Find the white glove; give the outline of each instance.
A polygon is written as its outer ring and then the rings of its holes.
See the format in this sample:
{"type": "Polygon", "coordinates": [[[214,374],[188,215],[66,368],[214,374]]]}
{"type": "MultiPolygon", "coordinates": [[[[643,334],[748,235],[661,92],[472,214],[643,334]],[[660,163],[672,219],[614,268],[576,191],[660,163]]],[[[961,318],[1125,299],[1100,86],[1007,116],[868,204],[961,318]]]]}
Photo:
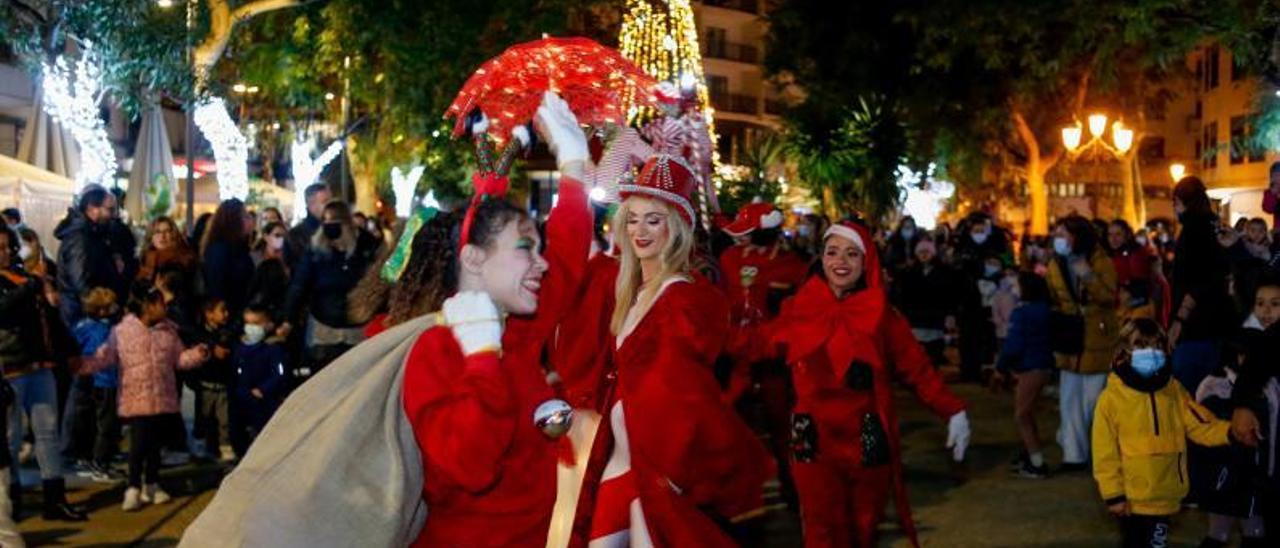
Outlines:
{"type": "Polygon", "coordinates": [[[961,411],[950,417],[948,425],[948,434],[946,447],[952,450],[953,460],[957,462],[963,462],[965,453],[970,442],[971,432],[969,422],[966,411],[961,411]]]}
{"type": "Polygon", "coordinates": [[[566,102],[555,93],[548,91],[544,93],[542,104],[538,107],[534,119],[535,128],[547,143],[549,148],[556,157],[558,166],[563,172],[565,167],[575,162],[582,162],[583,167],[590,158],[586,138],[576,118],[566,102]]]}
{"type": "Polygon", "coordinates": [[[501,314],[491,298],[484,292],[469,291],[459,293],[447,299],[443,304],[443,313],[445,320],[462,348],[464,355],[470,355],[485,351],[501,351],[502,326],[501,314]]]}

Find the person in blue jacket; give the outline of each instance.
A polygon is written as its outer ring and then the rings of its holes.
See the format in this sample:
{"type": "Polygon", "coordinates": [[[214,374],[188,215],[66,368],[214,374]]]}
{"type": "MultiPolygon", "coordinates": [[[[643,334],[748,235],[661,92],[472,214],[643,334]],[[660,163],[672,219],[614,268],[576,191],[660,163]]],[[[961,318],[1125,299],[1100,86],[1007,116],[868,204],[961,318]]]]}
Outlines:
{"type": "Polygon", "coordinates": [[[1049,289],[1045,279],[1032,272],[1020,272],[1015,290],[1020,302],[1011,314],[1008,333],[997,361],[996,382],[1002,385],[1008,381],[1010,374],[1016,380],[1014,412],[1014,421],[1025,448],[1012,464],[1016,473],[1023,477],[1037,479],[1046,477],[1048,470],[1044,460],[1038,428],[1035,418],[1035,403],[1043,389],[1053,377],[1055,364],[1050,342],[1050,318],[1049,289]]]}
{"type": "Polygon", "coordinates": [[[285,385],[284,368],[287,357],[284,347],[279,339],[268,337],[273,330],[270,313],[265,306],[254,303],[249,305],[243,313],[244,324],[243,333],[232,353],[232,361],[235,371],[234,387],[231,393],[231,440],[236,454],[242,458],[252,441],[263,429],[282,401],[285,385]]]}

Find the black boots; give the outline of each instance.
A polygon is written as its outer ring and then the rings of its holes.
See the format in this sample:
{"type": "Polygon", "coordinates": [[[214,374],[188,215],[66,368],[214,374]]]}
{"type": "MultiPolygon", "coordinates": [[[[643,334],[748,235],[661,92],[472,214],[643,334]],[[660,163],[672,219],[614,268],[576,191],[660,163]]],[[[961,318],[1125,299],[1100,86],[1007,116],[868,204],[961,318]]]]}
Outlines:
{"type": "Polygon", "coordinates": [[[58,479],[43,480],[43,519],[51,521],[87,521],[88,517],[82,510],[68,503],[65,497],[65,480],[59,477],[58,479]]]}
{"type": "Polygon", "coordinates": [[[19,520],[24,508],[23,507],[23,490],[21,484],[16,482],[10,483],[10,484],[9,493],[8,492],[12,505],[12,519],[16,522],[19,520]]]}

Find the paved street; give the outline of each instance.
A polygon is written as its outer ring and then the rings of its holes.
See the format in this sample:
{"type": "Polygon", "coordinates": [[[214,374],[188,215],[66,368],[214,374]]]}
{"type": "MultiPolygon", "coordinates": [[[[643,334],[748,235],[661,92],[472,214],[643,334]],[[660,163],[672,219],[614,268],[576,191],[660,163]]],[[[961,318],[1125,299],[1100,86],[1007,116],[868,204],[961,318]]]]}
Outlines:
{"type": "MultiPolygon", "coordinates": [[[[996,396],[974,385],[951,385],[972,404],[970,412],[975,431],[968,464],[953,466],[942,449],[944,425],[903,393],[899,393],[910,495],[923,542],[926,546],[991,547],[1035,546],[1056,548],[1110,546],[1117,542],[1113,524],[1096,498],[1092,479],[1085,473],[1056,475],[1044,481],[1016,479],[1007,473],[1007,462],[1017,448],[1010,419],[1010,395],[996,396]]],[[[85,524],[47,523],[28,512],[20,527],[31,546],[171,546],[210,498],[219,473],[216,466],[184,467],[166,471],[174,502],[127,515],[119,510],[121,488],[73,480],[71,499],[92,509],[92,520],[85,524]]],[[[780,507],[771,513],[767,546],[799,546],[795,517],[780,507]]],[[[1196,546],[1204,529],[1204,515],[1188,511],[1175,522],[1174,546],[1196,546]]],[[[908,547],[895,524],[885,523],[882,546],[908,547]]],[[[1056,426],[1052,399],[1045,398],[1041,409],[1042,427],[1051,434],[1056,426]]],[[[26,499],[29,510],[38,507],[38,493],[29,493],[26,499]]],[[[37,481],[32,462],[24,471],[30,483],[37,481]]],[[[1052,447],[1047,458],[1055,466],[1060,456],[1052,447]]]]}

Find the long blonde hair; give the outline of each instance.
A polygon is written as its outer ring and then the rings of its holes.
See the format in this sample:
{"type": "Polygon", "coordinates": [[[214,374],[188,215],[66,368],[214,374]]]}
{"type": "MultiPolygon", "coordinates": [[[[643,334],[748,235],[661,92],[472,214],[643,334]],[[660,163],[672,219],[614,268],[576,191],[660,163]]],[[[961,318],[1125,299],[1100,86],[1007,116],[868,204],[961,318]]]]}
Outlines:
{"type": "Polygon", "coordinates": [[[612,219],[612,231],[615,243],[621,251],[620,269],[615,288],[615,306],[611,319],[611,331],[615,335],[620,333],[632,307],[651,305],[663,283],[671,277],[685,275],[690,271],[690,258],[694,242],[694,234],[692,228],[675,209],[663,201],[639,196],[631,196],[622,202],[612,219]],[[660,204],[666,213],[668,238],[660,254],[662,268],[655,278],[644,286],[641,266],[630,239],[626,234],[627,218],[638,199],[660,204]]]}

